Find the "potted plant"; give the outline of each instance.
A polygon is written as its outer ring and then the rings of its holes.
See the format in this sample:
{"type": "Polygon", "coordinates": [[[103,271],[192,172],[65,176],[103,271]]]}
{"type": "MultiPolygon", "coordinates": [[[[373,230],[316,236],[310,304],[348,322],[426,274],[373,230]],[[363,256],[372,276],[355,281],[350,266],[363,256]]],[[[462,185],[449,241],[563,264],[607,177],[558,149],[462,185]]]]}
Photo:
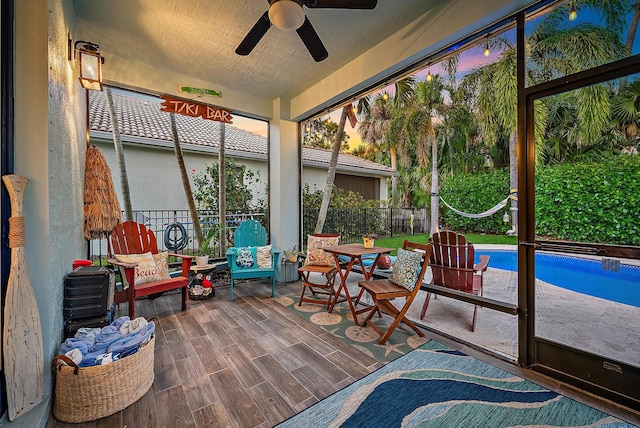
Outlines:
{"type": "Polygon", "coordinates": [[[298,256],[302,255],[304,253],[297,251],[297,245],[294,245],[290,251],[284,250],[283,253],[285,261],[288,261],[293,263],[298,261],[298,256]]]}
{"type": "Polygon", "coordinates": [[[200,243],[198,254],[196,257],[196,266],[203,266],[207,265],[209,261],[210,247],[211,240],[213,239],[217,232],[215,228],[211,228],[208,232],[203,238],[203,239],[200,243]]]}
{"type": "Polygon", "coordinates": [[[374,244],[374,241],[377,237],[377,235],[372,233],[367,234],[363,235],[363,239],[364,247],[367,248],[373,248],[374,244]]]}

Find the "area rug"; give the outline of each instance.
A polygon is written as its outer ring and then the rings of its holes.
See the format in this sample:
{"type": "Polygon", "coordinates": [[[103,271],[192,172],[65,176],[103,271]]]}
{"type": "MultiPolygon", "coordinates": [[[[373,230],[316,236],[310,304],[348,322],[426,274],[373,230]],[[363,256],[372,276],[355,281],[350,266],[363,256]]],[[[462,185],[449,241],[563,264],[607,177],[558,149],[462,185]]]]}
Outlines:
{"type": "MultiPolygon", "coordinates": [[[[275,300],[302,318],[320,327],[374,359],[385,364],[417,348],[426,343],[427,339],[420,337],[407,327],[403,325],[397,327],[387,342],[383,345],[379,345],[380,335],[370,327],[360,327],[354,323],[347,303],[341,303],[335,306],[331,314],[327,312],[326,306],[315,304],[304,303],[298,307],[299,293],[290,293],[292,294],[276,297],[275,300]]],[[[374,323],[381,328],[386,330],[390,317],[385,316],[384,318],[373,317],[374,323]]],[[[360,314],[360,321],[364,318],[366,314],[360,314]]]]}
{"type": "Polygon", "coordinates": [[[448,348],[432,340],[419,348],[397,359],[281,423],[278,428],[297,427],[450,427],[538,427],[542,426],[565,427],[630,427],[634,426],[595,409],[556,393],[457,351],[448,348]]]}

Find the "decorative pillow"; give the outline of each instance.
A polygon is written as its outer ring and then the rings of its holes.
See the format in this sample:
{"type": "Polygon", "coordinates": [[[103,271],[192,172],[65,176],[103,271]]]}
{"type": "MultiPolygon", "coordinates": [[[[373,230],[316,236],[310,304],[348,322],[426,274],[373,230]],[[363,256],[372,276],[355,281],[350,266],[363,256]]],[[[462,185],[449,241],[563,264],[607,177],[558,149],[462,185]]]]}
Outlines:
{"type": "Polygon", "coordinates": [[[171,279],[169,274],[168,263],[168,252],[161,252],[153,255],[153,259],[156,265],[159,280],[171,279]]]}
{"type": "Polygon", "coordinates": [[[243,269],[254,268],[256,265],[256,247],[241,247],[236,250],[236,257],[235,259],[236,267],[243,269]]]}
{"type": "Polygon", "coordinates": [[[260,246],[256,248],[257,263],[259,268],[267,268],[269,269],[273,267],[273,257],[271,251],[272,247],[270,244],[266,246],[260,246]]]}
{"type": "Polygon", "coordinates": [[[141,254],[123,255],[114,254],[116,260],[127,263],[135,263],[139,264],[135,268],[135,285],[138,285],[159,280],[158,270],[151,252],[141,254]]]}
{"type": "Polygon", "coordinates": [[[308,235],[307,248],[307,257],[305,263],[306,265],[335,266],[333,255],[324,251],[323,248],[339,244],[340,237],[320,237],[308,235]]]}
{"type": "Polygon", "coordinates": [[[416,283],[421,268],[423,253],[406,250],[399,248],[397,254],[396,259],[392,267],[392,272],[389,278],[390,281],[411,291],[415,288],[416,283]]]}

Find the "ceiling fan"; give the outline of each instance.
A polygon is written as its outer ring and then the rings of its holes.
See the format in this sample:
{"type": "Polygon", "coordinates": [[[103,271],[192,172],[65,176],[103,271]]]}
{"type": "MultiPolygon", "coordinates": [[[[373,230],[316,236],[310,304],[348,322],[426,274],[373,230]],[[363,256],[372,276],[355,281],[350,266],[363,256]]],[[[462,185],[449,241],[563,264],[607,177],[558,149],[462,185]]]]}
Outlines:
{"type": "Polygon", "coordinates": [[[267,0],[270,8],[261,16],[242,41],[235,51],[239,55],[248,55],[254,48],[270,28],[272,24],[281,29],[290,30],[295,29],[304,44],[316,62],[320,62],[328,57],[328,53],[314,28],[304,13],[303,6],[310,8],[353,9],[375,9],[378,0],[267,0]]]}

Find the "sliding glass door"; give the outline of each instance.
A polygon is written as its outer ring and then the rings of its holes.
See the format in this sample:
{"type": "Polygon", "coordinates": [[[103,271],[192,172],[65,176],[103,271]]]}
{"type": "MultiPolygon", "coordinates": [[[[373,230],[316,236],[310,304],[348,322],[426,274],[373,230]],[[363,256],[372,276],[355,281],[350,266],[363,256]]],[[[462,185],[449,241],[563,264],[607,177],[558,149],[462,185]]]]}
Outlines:
{"type": "Polygon", "coordinates": [[[533,314],[528,325],[528,362],[536,369],[570,381],[633,407],[640,403],[640,336],[637,328],[640,317],[640,232],[638,222],[638,210],[640,206],[640,159],[637,153],[637,120],[640,115],[640,75],[631,72],[640,70],[640,57],[632,57],[557,81],[527,89],[526,114],[525,198],[529,202],[524,211],[525,236],[521,233],[521,257],[531,263],[521,280],[526,281],[528,313],[533,314]],[[597,108],[605,110],[607,120],[599,121],[597,108]],[[583,108],[592,110],[588,116],[584,116],[583,108]],[[542,120],[547,123],[545,127],[538,126],[542,120]]]}

